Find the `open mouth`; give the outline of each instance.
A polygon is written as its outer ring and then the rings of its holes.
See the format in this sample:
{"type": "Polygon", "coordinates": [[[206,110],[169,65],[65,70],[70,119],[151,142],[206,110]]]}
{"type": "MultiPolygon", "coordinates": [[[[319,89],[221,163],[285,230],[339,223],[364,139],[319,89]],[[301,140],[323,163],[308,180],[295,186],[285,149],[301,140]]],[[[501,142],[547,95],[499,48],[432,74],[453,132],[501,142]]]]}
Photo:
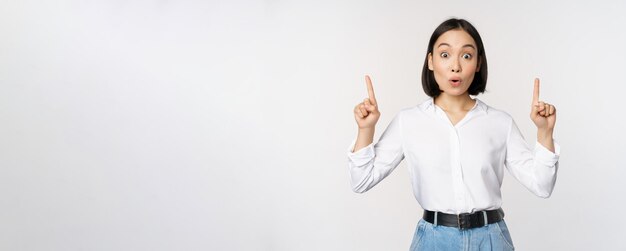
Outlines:
{"type": "Polygon", "coordinates": [[[450,78],[449,81],[451,84],[451,85],[455,86],[459,86],[461,83],[461,79],[457,77],[452,77],[454,78],[450,78]]]}

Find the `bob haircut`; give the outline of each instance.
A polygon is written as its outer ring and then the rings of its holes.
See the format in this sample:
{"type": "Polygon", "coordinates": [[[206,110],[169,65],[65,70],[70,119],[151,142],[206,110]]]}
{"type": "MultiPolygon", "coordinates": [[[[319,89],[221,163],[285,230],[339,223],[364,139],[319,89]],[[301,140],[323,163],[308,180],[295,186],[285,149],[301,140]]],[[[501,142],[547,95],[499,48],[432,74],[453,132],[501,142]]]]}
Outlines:
{"type": "Polygon", "coordinates": [[[478,63],[479,71],[475,75],[473,80],[468,89],[468,93],[471,95],[477,95],[485,91],[488,73],[487,60],[482,40],[478,32],[474,26],[464,19],[458,19],[452,18],[445,21],[438,26],[433,33],[430,39],[422,72],[422,85],[425,92],[428,96],[435,98],[442,92],[439,87],[435,79],[434,74],[428,67],[428,57],[433,51],[435,43],[441,35],[450,30],[459,29],[467,32],[473,39],[477,45],[478,63]]]}

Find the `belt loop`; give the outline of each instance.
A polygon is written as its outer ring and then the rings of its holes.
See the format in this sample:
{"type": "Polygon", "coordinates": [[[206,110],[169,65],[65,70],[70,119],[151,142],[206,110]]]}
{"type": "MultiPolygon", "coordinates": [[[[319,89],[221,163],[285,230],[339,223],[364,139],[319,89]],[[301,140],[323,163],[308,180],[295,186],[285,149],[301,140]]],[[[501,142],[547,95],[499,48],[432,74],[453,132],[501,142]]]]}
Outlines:
{"type": "Polygon", "coordinates": [[[435,211],[434,214],[434,226],[437,226],[438,222],[438,211],[435,211]]]}
{"type": "Polygon", "coordinates": [[[484,220],[485,225],[483,226],[487,226],[488,224],[487,212],[485,211],[481,211],[483,212],[484,220]]]}

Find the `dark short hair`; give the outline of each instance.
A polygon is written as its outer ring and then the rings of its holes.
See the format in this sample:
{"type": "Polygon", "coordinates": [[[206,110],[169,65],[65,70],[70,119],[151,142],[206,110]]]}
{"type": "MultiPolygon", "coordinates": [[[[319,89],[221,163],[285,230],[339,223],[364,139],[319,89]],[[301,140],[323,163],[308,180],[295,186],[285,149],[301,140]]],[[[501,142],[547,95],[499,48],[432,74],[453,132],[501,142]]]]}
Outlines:
{"type": "Polygon", "coordinates": [[[430,70],[428,66],[428,55],[432,53],[434,48],[435,43],[442,34],[450,30],[460,29],[467,32],[474,40],[477,46],[479,71],[475,75],[473,80],[467,92],[471,95],[477,95],[485,91],[488,72],[487,60],[482,40],[478,32],[474,26],[466,20],[452,18],[445,21],[438,26],[433,33],[430,39],[424,63],[422,74],[422,85],[426,94],[431,97],[437,97],[442,92],[439,87],[435,79],[433,71],[430,70]]]}

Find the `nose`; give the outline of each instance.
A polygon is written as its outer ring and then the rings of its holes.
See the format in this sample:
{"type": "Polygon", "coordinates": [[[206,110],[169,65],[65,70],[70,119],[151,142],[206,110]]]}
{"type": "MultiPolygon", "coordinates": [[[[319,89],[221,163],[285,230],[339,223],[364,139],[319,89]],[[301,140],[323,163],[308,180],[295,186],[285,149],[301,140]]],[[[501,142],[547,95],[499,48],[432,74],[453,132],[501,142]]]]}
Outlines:
{"type": "Polygon", "coordinates": [[[459,60],[454,60],[452,63],[451,67],[451,71],[454,72],[459,73],[461,71],[461,67],[459,63],[459,60]]]}

